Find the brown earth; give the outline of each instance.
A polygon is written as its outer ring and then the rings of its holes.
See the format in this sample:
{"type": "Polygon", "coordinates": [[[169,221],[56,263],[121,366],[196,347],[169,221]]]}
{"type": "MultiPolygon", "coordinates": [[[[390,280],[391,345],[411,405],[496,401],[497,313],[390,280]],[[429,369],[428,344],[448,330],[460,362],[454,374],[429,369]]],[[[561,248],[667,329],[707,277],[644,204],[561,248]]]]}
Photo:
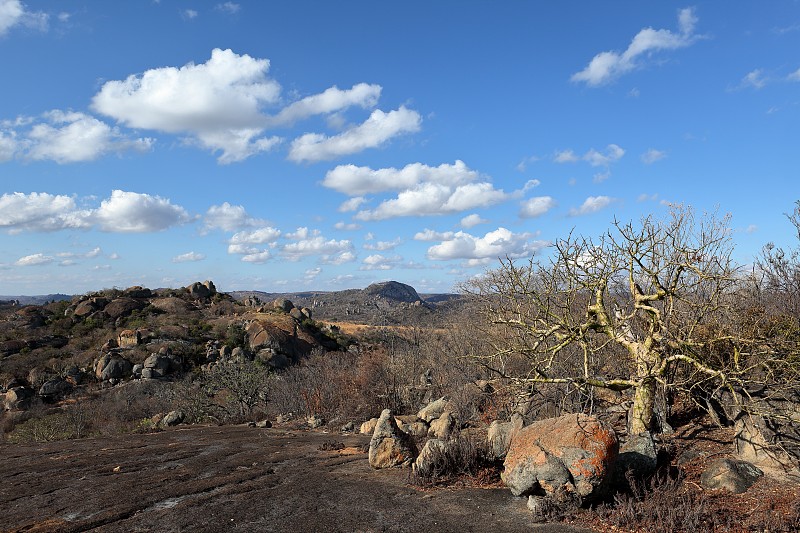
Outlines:
{"type": "Polygon", "coordinates": [[[480,531],[573,533],[589,531],[561,524],[535,525],[523,499],[514,498],[506,488],[470,488],[421,490],[408,484],[408,469],[375,471],[369,467],[365,447],[370,437],[298,430],[286,428],[257,429],[240,426],[193,426],[156,433],[22,445],[0,445],[0,531],[52,532],[101,531],[105,532],[178,531],[207,532],[230,531],[419,532],[480,531]]]}

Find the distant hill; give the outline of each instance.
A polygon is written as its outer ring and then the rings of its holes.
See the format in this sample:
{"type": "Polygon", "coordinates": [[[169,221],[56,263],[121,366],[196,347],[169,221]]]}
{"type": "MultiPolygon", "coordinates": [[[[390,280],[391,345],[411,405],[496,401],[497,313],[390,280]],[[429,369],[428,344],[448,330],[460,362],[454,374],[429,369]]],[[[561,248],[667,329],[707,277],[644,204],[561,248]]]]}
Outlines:
{"type": "Polygon", "coordinates": [[[21,305],[42,305],[49,302],[56,301],[71,300],[73,295],[59,294],[53,294],[29,296],[20,296],[0,295],[0,303],[18,302],[21,305]]]}
{"type": "Polygon", "coordinates": [[[412,323],[416,320],[427,322],[435,321],[445,306],[454,305],[461,296],[454,294],[436,294],[420,295],[412,286],[395,281],[388,281],[373,284],[363,289],[350,289],[339,291],[317,291],[274,293],[259,291],[236,291],[228,293],[238,301],[253,296],[267,304],[281,297],[290,300],[298,307],[306,307],[312,310],[314,318],[330,321],[350,321],[376,325],[412,323]]]}

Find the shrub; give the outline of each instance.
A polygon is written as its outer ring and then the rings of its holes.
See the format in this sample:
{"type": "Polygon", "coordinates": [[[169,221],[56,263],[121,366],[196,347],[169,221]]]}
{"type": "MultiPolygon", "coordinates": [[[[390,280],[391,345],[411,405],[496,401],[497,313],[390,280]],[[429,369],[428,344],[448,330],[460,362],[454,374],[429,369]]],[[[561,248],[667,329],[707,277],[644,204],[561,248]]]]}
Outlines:
{"type": "Polygon", "coordinates": [[[445,446],[430,448],[431,454],[428,468],[420,469],[414,469],[410,476],[410,483],[419,486],[429,486],[451,484],[456,481],[470,479],[480,485],[499,482],[500,464],[490,456],[486,439],[474,434],[460,433],[457,436],[447,441],[445,446]]]}

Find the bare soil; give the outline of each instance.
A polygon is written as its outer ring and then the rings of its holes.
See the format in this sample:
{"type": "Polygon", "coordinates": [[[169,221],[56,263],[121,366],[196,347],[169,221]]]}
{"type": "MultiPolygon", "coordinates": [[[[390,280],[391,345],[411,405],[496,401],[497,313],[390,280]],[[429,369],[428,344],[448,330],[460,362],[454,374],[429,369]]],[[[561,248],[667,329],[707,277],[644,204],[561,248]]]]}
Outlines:
{"type": "Polygon", "coordinates": [[[224,531],[337,532],[465,532],[480,531],[574,533],[588,530],[561,524],[534,524],[523,499],[514,498],[506,488],[469,488],[422,490],[408,484],[408,470],[372,470],[364,448],[370,437],[281,428],[259,429],[240,426],[191,426],[156,433],[22,445],[0,445],[0,531],[51,532],[101,531],[106,532],[217,532],[224,531]]]}

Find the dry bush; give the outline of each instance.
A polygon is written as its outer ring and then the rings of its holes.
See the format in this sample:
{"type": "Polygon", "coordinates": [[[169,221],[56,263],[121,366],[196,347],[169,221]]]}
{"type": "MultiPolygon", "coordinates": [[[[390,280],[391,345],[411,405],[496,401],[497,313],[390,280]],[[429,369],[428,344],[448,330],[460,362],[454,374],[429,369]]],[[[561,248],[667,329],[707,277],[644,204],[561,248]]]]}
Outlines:
{"type": "Polygon", "coordinates": [[[433,448],[430,463],[431,467],[426,469],[415,469],[410,473],[409,482],[414,485],[424,487],[448,485],[461,481],[477,485],[483,485],[494,484],[498,482],[501,468],[499,463],[491,457],[486,439],[478,435],[465,433],[460,433],[448,441],[443,449],[433,448]]]}

